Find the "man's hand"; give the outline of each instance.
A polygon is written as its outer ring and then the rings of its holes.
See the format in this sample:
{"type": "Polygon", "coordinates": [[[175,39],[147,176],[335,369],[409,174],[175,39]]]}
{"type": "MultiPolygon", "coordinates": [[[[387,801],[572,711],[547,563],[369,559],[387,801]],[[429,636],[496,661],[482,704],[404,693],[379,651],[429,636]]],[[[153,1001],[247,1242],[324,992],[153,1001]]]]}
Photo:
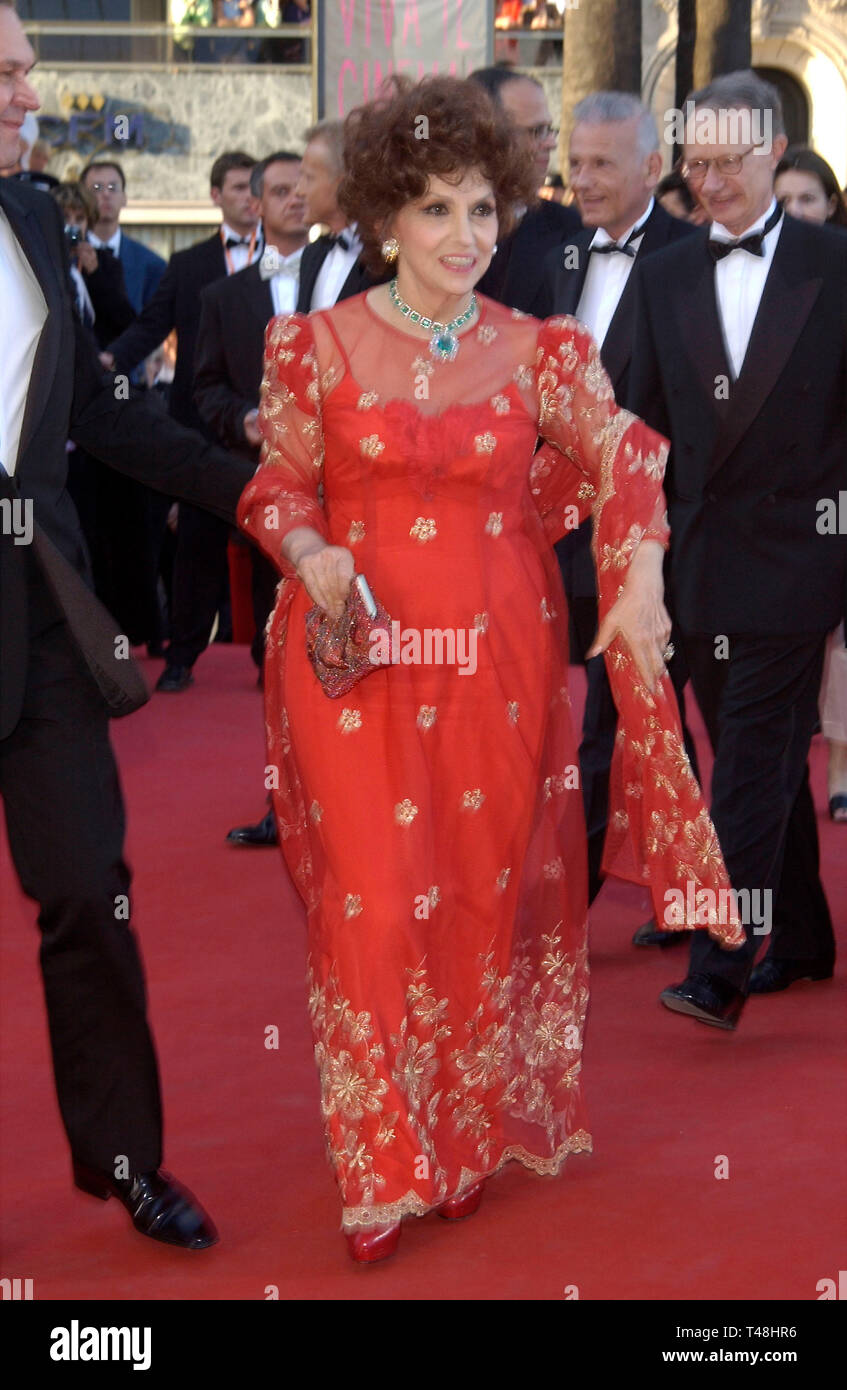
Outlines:
{"type": "Polygon", "coordinates": [[[664,552],[659,542],[648,540],[640,544],[633,557],[623,591],[600,625],[594,643],[588,653],[589,657],[605,652],[616,636],[621,635],[628,645],[638,668],[650,691],[654,691],[657,683],[666,670],[664,655],[671,632],[671,621],[663,601],[664,589],[662,571],[664,552]]]}
{"type": "Polygon", "coordinates": [[[76,248],[77,261],[78,267],[82,273],[86,275],[94,273],[97,269],[98,263],[97,250],[92,244],[86,241],[81,241],[76,248]]]}
{"type": "Polygon", "coordinates": [[[245,415],[243,421],[243,429],[246,440],[253,446],[260,446],[262,442],[262,436],[258,424],[258,408],[254,408],[245,415]]]}

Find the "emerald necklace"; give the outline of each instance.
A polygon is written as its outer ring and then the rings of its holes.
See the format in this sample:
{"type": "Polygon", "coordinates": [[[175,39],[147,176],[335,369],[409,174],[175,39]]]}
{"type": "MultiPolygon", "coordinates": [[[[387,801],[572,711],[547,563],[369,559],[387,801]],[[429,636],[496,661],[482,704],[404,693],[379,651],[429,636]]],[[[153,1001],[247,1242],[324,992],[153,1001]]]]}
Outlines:
{"type": "Polygon", "coordinates": [[[452,362],[457,354],[460,343],[455,332],[473,317],[477,307],[476,294],[472,292],[470,305],[464,313],[447,323],[435,321],[412,309],[397,293],[397,281],[396,276],[389,284],[389,293],[392,302],[409,321],[433,332],[429,342],[429,350],[432,357],[440,361],[452,362]]]}

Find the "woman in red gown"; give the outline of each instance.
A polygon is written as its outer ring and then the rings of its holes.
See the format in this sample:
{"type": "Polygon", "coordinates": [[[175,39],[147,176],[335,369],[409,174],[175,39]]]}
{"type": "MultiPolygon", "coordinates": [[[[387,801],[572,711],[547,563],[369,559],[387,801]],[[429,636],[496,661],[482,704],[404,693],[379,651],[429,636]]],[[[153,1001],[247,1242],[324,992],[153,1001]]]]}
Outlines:
{"type": "MultiPolygon", "coordinates": [[[[397,279],[325,311],[279,317],[269,324],[260,420],[265,442],[260,467],[240,500],[239,521],[286,576],[269,627],[265,686],[269,762],[280,770],[275,801],[283,852],[307,906],[309,997],[329,1156],[343,1198],[342,1224],[355,1259],[373,1260],[392,1253],[406,1215],[466,1216],[478,1205],[484,1179],[513,1158],[539,1174],[558,1174],[568,1154],[591,1148],[578,1086],[588,989],[585,833],[568,699],[566,605],[551,543],[592,510],[604,621],[598,634],[622,708],[608,866],[650,884],[661,912],[668,886],[727,886],[717,844],[684,752],[662,658],[670,627],[662,601],[661,564],[668,534],[661,487],[667,443],[619,409],[588,330],[569,317],[542,322],[472,294],[515,203],[528,198],[531,166],[476,83],[436,77],[349,116],[342,203],[359,228],[368,256],[394,259],[397,279]],[[340,615],[354,572],[362,573],[403,634],[399,663],[376,669],[340,700],[327,699],[305,652],[305,617],[312,604],[340,615]],[[409,307],[449,328],[440,341],[408,315],[409,307]]],[[[710,926],[716,934],[739,940],[735,920],[710,926]]]]}

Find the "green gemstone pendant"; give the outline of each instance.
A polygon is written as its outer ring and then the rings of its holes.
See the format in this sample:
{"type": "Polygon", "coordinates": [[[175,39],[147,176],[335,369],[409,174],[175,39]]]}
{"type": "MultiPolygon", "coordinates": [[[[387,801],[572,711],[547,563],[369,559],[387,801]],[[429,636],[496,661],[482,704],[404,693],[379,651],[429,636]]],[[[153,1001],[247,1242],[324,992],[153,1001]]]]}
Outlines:
{"type": "Polygon", "coordinates": [[[429,347],[430,354],[437,360],[451,362],[455,359],[458,351],[459,343],[455,335],[447,332],[434,333],[430,340],[429,347]]]}

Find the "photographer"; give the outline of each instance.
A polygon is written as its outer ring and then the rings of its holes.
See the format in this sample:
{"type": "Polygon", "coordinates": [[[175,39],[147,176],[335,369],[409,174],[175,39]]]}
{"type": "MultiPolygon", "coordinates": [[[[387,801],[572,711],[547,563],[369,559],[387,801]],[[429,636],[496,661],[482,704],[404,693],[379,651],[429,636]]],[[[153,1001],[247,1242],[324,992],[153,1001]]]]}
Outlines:
{"type": "Polygon", "coordinates": [[[135,314],[128,297],[121,263],[108,248],[96,248],[86,240],[89,227],[96,221],[97,209],[91,193],[79,183],[60,183],[51,193],[61,209],[64,221],[64,233],[71,262],[71,274],[76,291],[78,308],[83,321],[93,332],[98,344],[102,348],[133,321],[135,314]]]}

